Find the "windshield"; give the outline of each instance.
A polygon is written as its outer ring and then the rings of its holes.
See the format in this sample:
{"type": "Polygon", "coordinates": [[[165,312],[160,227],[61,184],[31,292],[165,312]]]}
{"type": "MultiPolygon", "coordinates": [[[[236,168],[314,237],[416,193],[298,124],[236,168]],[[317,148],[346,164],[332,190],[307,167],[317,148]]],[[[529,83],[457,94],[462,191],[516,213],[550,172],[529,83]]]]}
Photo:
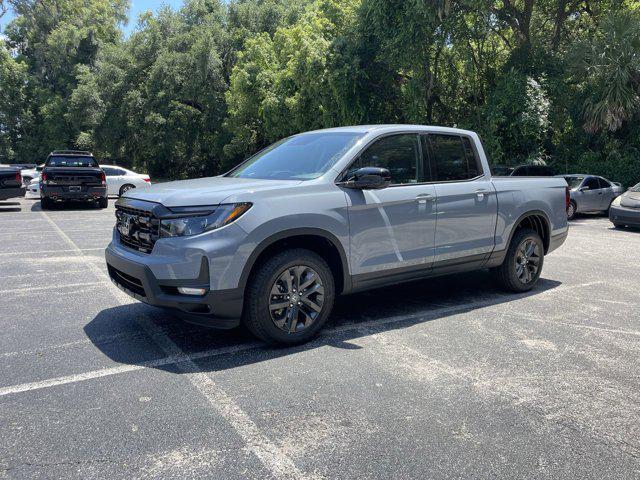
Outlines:
{"type": "Polygon", "coordinates": [[[365,134],[352,132],[319,132],[298,135],[284,139],[263,150],[226,175],[230,177],[283,180],[309,180],[317,178],[327,172],[343,154],[353,146],[365,134]]]}
{"type": "Polygon", "coordinates": [[[564,177],[568,184],[571,189],[577,188],[582,182],[585,178],[581,176],[566,176],[564,177]]]}
{"type": "Polygon", "coordinates": [[[71,156],[57,156],[50,156],[46,163],[46,166],[53,167],[92,167],[99,168],[97,163],[93,157],[71,156]]]}
{"type": "Polygon", "coordinates": [[[630,188],[630,191],[635,192],[640,192],[640,183],[639,183],[634,186],[630,188]]]}

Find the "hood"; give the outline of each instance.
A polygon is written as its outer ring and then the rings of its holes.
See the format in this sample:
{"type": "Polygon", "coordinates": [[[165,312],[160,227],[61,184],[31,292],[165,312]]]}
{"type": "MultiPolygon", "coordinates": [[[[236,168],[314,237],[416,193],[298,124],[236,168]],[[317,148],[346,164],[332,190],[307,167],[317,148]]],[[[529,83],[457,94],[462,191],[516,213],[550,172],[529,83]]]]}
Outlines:
{"type": "Polygon", "coordinates": [[[285,187],[300,184],[300,180],[273,180],[219,177],[210,177],[156,184],[144,189],[131,189],[123,197],[159,203],[167,207],[216,205],[220,204],[227,198],[232,195],[285,187]]]}
{"type": "Polygon", "coordinates": [[[622,195],[621,200],[621,206],[632,208],[640,208],[640,192],[629,191],[622,195]]]}

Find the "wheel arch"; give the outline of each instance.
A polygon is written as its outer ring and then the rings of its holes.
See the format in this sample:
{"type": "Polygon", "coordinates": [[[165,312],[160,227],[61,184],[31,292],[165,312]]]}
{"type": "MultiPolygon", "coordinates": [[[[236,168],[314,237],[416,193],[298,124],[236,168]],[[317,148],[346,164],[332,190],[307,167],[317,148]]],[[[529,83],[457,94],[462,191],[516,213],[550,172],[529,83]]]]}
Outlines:
{"type": "Polygon", "coordinates": [[[290,248],[305,248],[321,255],[333,272],[336,283],[336,294],[347,293],[351,290],[351,277],[349,273],[347,255],[339,239],[331,233],[323,229],[308,227],[302,227],[281,231],[266,238],[255,248],[249,257],[242,271],[239,284],[243,292],[246,290],[250,276],[257,266],[267,257],[279,251],[290,248]]]}
{"type": "Polygon", "coordinates": [[[514,226],[510,233],[507,248],[511,245],[513,237],[517,231],[523,228],[530,228],[538,233],[542,239],[544,247],[545,254],[548,252],[551,238],[551,223],[546,213],[541,210],[531,210],[523,214],[514,222],[514,226]]]}

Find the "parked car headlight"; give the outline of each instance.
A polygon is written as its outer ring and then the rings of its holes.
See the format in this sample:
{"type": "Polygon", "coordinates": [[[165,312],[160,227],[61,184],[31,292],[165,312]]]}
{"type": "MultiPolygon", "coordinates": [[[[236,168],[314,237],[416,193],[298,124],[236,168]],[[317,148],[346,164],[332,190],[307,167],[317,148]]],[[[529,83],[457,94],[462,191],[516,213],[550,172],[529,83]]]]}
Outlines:
{"type": "Polygon", "coordinates": [[[251,208],[252,203],[240,203],[236,204],[228,204],[210,208],[204,207],[178,207],[170,209],[177,216],[161,219],[160,224],[160,237],[169,237],[193,236],[222,227],[231,223],[238,219],[251,208]]]}
{"type": "Polygon", "coordinates": [[[611,206],[620,206],[621,204],[622,196],[619,196],[615,198],[611,204],[611,206]]]}

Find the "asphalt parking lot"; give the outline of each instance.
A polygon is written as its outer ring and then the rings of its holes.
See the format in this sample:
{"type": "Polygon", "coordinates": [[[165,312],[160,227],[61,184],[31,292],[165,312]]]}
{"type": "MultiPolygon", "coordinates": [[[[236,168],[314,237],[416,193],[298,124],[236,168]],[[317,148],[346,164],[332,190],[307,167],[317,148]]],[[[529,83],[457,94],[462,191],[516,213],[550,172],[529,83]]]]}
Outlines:
{"type": "Polygon", "coordinates": [[[40,211],[39,202],[23,200],[0,213],[0,478],[254,478],[258,479],[381,478],[640,478],[640,231],[615,231],[605,217],[583,217],[573,222],[567,244],[546,258],[540,286],[528,294],[503,294],[485,272],[447,277],[342,298],[324,334],[309,345],[288,349],[267,348],[241,331],[217,332],[185,324],[158,309],[135,302],[109,283],[102,255],[114,224],[113,201],[107,211],[87,209],[40,211]]]}

